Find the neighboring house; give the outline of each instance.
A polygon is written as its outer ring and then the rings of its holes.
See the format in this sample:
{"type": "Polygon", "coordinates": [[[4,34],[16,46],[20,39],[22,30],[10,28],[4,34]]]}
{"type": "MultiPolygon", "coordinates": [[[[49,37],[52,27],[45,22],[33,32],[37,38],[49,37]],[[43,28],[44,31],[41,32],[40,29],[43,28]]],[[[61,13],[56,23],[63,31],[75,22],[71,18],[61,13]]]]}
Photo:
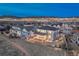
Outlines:
{"type": "Polygon", "coordinates": [[[79,33],[74,33],[72,39],[75,43],[79,45],[79,33]]]}
{"type": "Polygon", "coordinates": [[[10,34],[13,35],[15,34],[16,35],[19,37],[21,36],[21,28],[13,26],[12,27],[10,30],[10,34]]]}
{"type": "Polygon", "coordinates": [[[34,30],[32,26],[27,26],[22,28],[13,26],[12,27],[10,31],[11,34],[16,34],[18,38],[19,37],[26,37],[34,35],[33,34],[33,30],[34,30]]]}
{"type": "Polygon", "coordinates": [[[75,26],[74,28],[73,26],[73,32],[78,32],[79,34],[79,26],[75,26]]]}
{"type": "Polygon", "coordinates": [[[61,27],[60,30],[63,30],[63,33],[66,34],[71,34],[72,30],[72,27],[61,27]]]}

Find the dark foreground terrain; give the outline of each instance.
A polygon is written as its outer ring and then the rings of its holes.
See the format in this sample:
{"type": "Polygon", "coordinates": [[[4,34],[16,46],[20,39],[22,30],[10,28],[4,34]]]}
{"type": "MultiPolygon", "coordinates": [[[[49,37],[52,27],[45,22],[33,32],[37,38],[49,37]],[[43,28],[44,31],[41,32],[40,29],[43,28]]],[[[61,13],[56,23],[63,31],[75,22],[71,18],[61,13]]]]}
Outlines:
{"type": "Polygon", "coordinates": [[[0,39],[0,56],[20,56],[25,54],[21,53],[22,52],[17,49],[13,47],[9,44],[10,43],[2,39],[0,39]]]}
{"type": "Polygon", "coordinates": [[[39,44],[33,44],[33,43],[26,42],[25,40],[21,40],[21,39],[10,39],[8,37],[6,37],[3,35],[0,34],[0,56],[24,56],[25,54],[26,56],[29,55],[29,56],[62,56],[65,55],[65,52],[61,50],[56,50],[56,49],[39,44]],[[11,42],[17,43],[17,44],[14,44],[15,46],[12,46],[11,42]],[[16,47],[15,46],[16,46],[16,47]],[[18,47],[19,46],[19,47],[18,47]]]}

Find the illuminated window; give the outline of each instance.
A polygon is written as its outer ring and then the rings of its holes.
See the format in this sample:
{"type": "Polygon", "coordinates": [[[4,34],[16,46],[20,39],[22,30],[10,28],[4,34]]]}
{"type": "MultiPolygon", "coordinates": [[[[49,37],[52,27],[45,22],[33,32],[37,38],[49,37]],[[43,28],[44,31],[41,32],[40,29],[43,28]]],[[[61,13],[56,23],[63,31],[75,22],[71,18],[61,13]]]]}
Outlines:
{"type": "Polygon", "coordinates": [[[37,32],[40,32],[40,29],[37,29],[37,32]]]}
{"type": "Polygon", "coordinates": [[[51,34],[51,31],[49,29],[48,33],[51,34]]]}
{"type": "Polygon", "coordinates": [[[46,33],[46,30],[41,30],[42,33],[46,33]]]}

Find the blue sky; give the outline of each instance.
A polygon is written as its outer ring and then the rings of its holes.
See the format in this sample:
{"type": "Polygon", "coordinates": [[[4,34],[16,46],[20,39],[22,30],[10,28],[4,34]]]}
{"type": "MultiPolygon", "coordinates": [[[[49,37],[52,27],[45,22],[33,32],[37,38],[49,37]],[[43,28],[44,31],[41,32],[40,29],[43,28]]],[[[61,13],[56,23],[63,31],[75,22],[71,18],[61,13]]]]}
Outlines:
{"type": "Polygon", "coordinates": [[[51,16],[64,17],[68,17],[79,16],[79,4],[77,3],[70,3],[72,4],[68,3],[70,4],[66,3],[62,3],[64,4],[59,3],[55,4],[57,3],[35,3],[37,4],[33,3],[4,3],[0,4],[0,16],[4,15],[8,15],[22,17],[35,16],[51,16]]]}

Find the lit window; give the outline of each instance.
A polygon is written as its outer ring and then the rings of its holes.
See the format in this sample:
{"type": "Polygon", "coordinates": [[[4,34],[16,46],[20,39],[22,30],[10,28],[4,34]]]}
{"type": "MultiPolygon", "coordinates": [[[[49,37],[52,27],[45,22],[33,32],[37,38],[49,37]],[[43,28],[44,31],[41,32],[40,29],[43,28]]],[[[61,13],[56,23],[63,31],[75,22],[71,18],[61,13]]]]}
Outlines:
{"type": "Polygon", "coordinates": [[[41,30],[42,33],[46,33],[46,31],[45,30],[41,30]]]}
{"type": "Polygon", "coordinates": [[[38,32],[40,32],[40,29],[37,29],[38,32]]]}
{"type": "Polygon", "coordinates": [[[51,34],[51,31],[48,31],[49,34],[51,34]]]}

